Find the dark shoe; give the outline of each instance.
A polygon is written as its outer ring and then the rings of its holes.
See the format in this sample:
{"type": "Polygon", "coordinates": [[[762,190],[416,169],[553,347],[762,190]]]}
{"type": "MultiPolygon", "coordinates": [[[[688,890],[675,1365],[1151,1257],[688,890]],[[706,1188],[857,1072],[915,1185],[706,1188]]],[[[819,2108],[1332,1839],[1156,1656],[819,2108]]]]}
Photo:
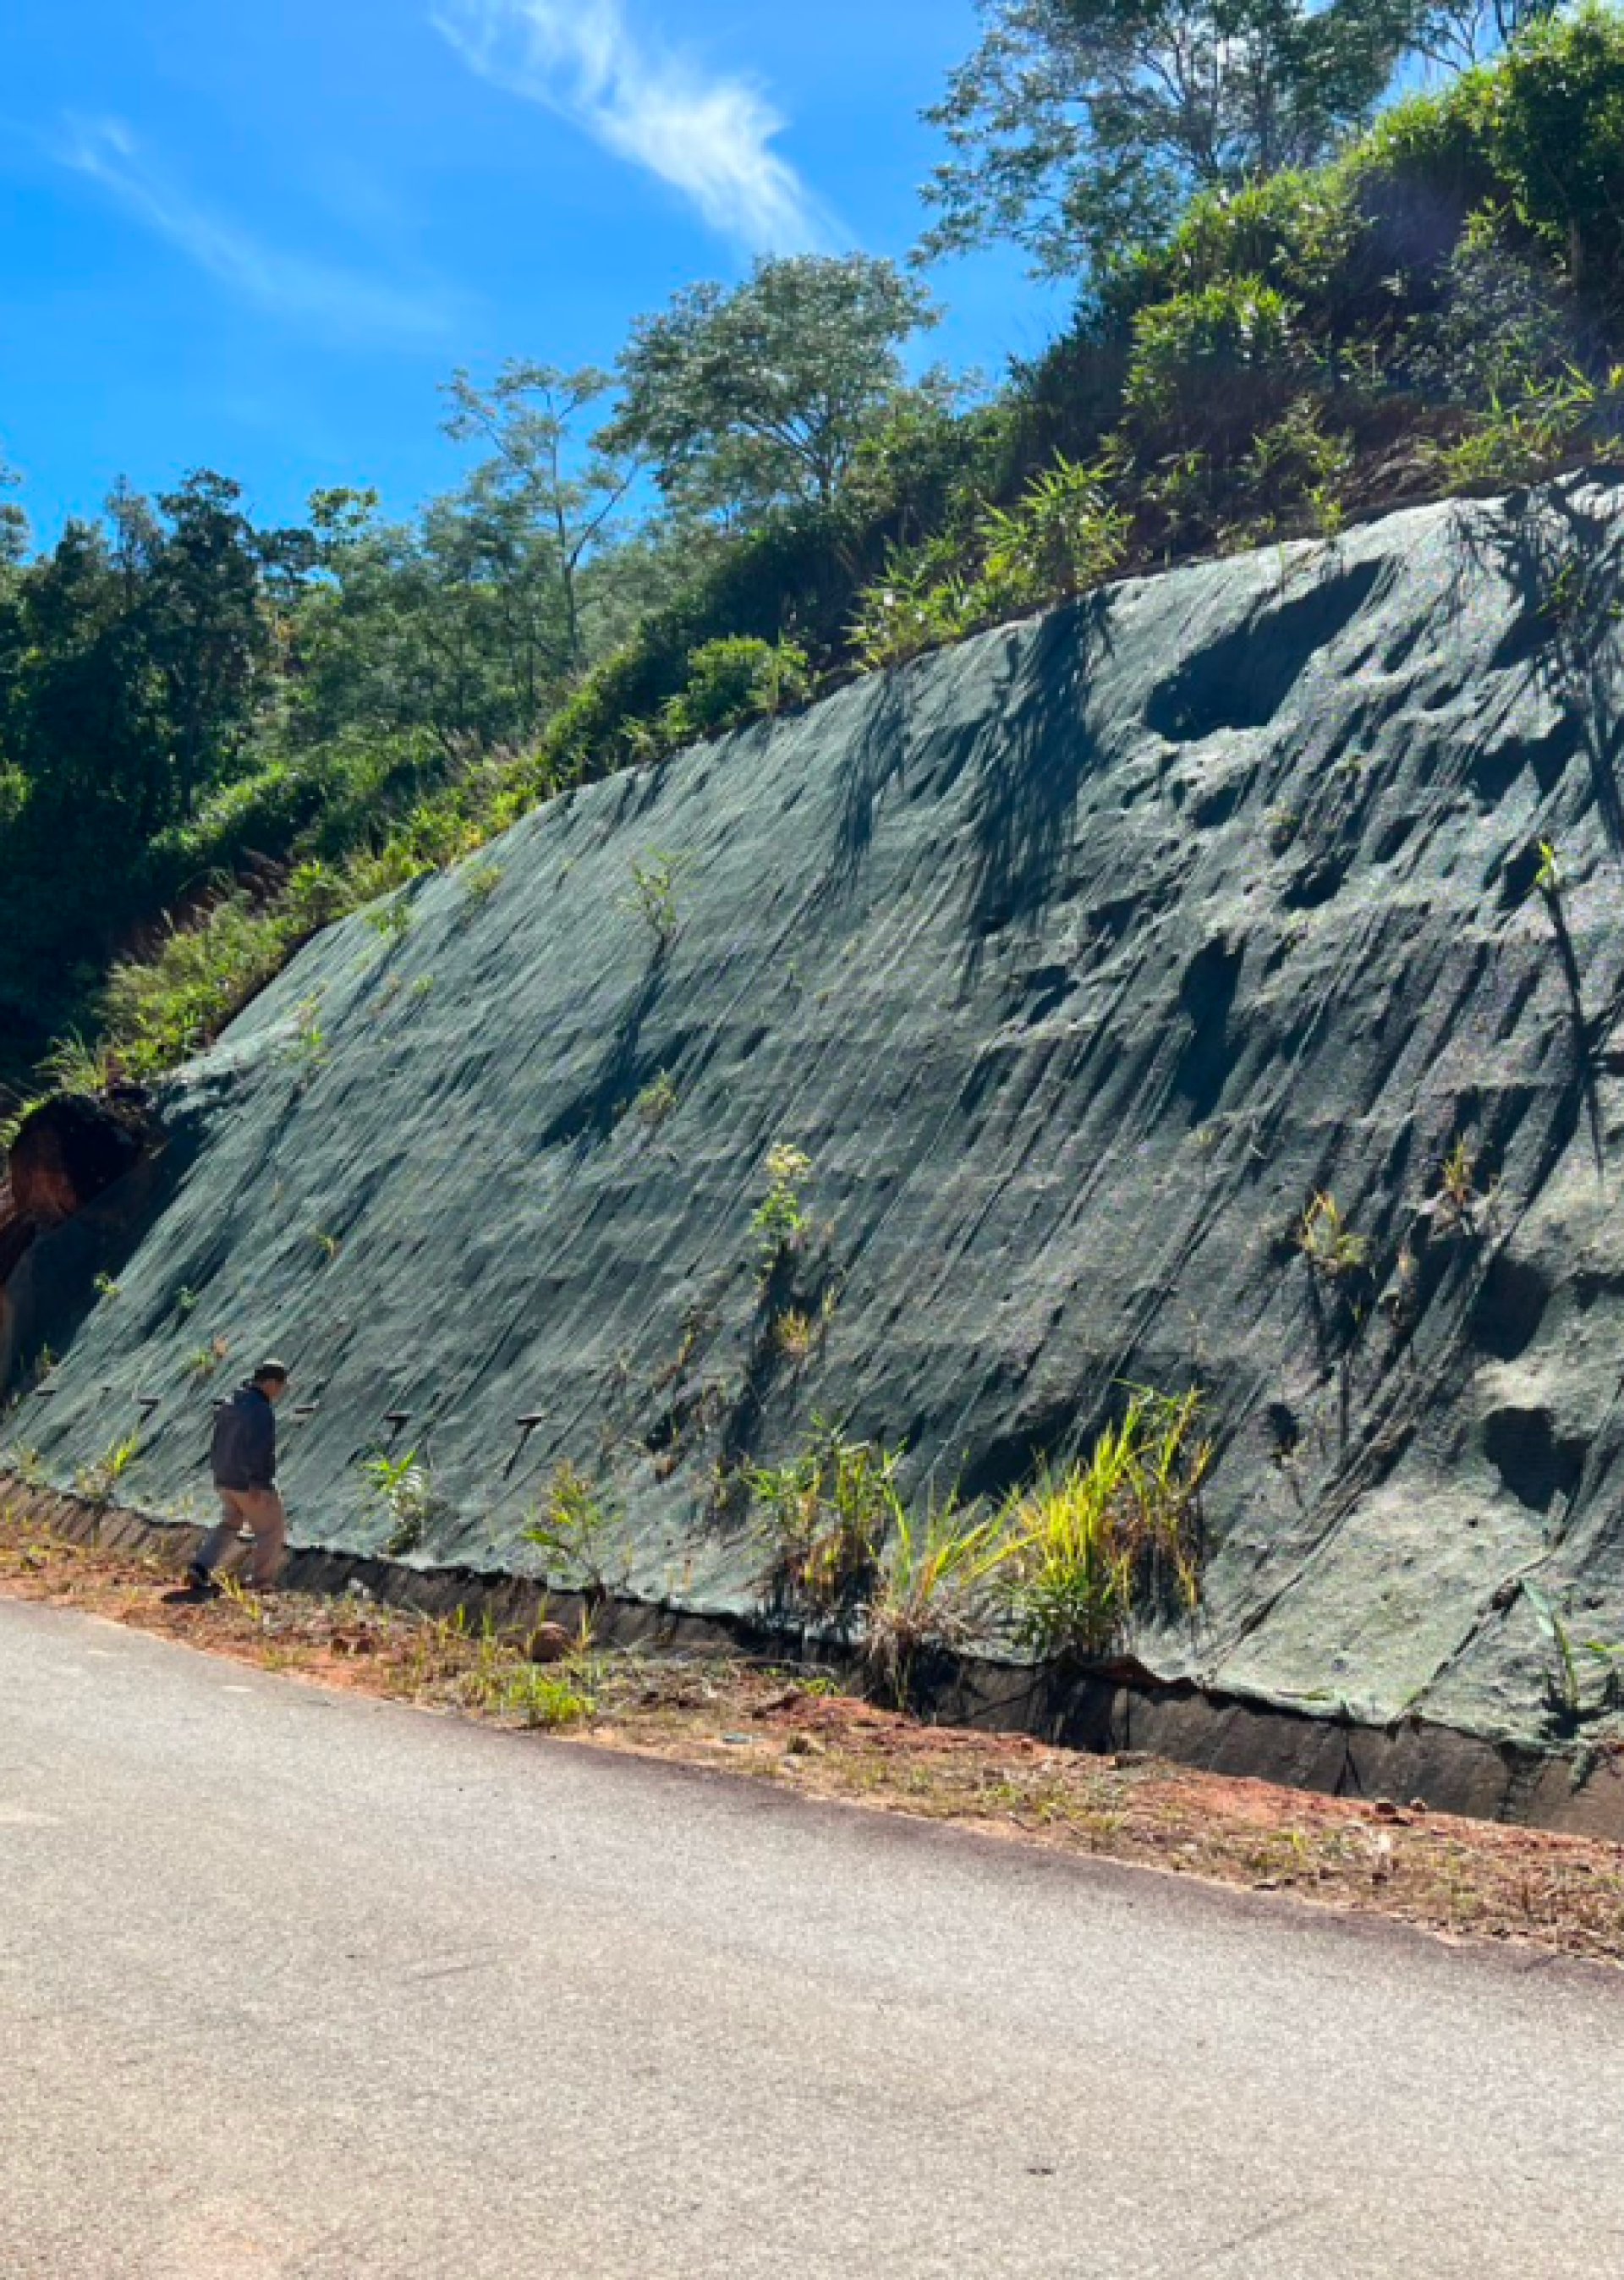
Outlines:
{"type": "Polygon", "coordinates": [[[186,1569],[186,1579],[189,1586],[200,1596],[209,1598],[219,1596],[219,1587],[215,1582],[210,1570],[199,1563],[194,1562],[186,1569]]]}

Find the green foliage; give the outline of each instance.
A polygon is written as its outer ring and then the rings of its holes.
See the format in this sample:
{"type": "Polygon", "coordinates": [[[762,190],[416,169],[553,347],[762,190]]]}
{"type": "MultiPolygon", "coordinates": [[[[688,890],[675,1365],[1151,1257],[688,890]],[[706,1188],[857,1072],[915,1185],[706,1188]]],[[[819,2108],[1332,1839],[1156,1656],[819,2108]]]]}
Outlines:
{"type": "Polygon", "coordinates": [[[1343,525],[1344,488],[1355,467],[1356,451],[1348,435],[1328,429],[1322,407],[1311,398],[1301,398],[1288,407],[1278,420],[1258,431],[1238,472],[1237,494],[1245,509],[1265,527],[1306,510],[1320,536],[1334,538],[1343,525]]]}
{"type": "Polygon", "coordinates": [[[921,1655],[934,1652],[963,1652],[993,1621],[999,1575],[1016,1547],[1003,1516],[966,1514],[951,1498],[918,1518],[897,1498],[891,1510],[891,1532],[877,1561],[864,1632],[864,1658],[872,1681],[889,1700],[905,1704],[914,1670],[921,1655]]]}
{"type": "Polygon", "coordinates": [[[1620,458],[1621,446],[1616,426],[1617,408],[1624,402],[1624,367],[1616,367],[1599,383],[1571,366],[1558,380],[1529,387],[1512,401],[1493,397],[1454,443],[1437,448],[1435,458],[1444,487],[1454,491],[1505,487],[1534,481],[1581,457],[1594,463],[1620,458]]]}
{"type": "Polygon", "coordinates": [[[505,874],[503,866],[486,859],[466,865],[460,875],[460,883],[466,906],[470,913],[478,913],[489,905],[499,889],[505,874]]]}
{"type": "Polygon", "coordinates": [[[1497,173],[1508,187],[1517,216],[1551,248],[1580,292],[1611,308],[1618,306],[1624,243],[1624,31],[1615,10],[1590,0],[1574,13],[1551,14],[1512,46],[1500,68],[1484,79],[1482,89],[1497,173]]]}
{"type": "Polygon", "coordinates": [[[667,1071],[661,1070],[643,1086],[632,1104],[632,1114],[645,1131],[653,1134],[662,1129],[680,1105],[676,1085],[667,1071]]]}
{"type": "Polygon", "coordinates": [[[662,955],[675,939],[681,924],[677,884],[683,867],[681,859],[666,854],[635,859],[631,867],[632,891],[621,900],[620,908],[647,927],[662,955]]]}
{"type": "Polygon", "coordinates": [[[1571,297],[1551,263],[1520,247],[1504,212],[1485,204],[1470,214],[1443,274],[1441,308],[1413,327],[1409,350],[1416,377],[1466,406],[1526,397],[1568,377],[1577,321],[1571,297]]]}
{"type": "Polygon", "coordinates": [[[630,1566],[624,1541],[624,1518],[586,1475],[566,1460],[558,1462],[546,1484],[540,1508],[523,1529],[524,1539],[544,1554],[548,1581],[562,1588],[581,1591],[598,1602],[626,1587],[630,1566]]]}
{"type": "Polygon", "coordinates": [[[197,925],[185,928],[171,923],[150,957],[121,960],[113,969],[104,995],[107,1032],[132,1075],[139,1079],[158,1075],[200,1048],[278,971],[303,933],[290,912],[275,906],[257,909],[245,893],[223,897],[197,925]]]}
{"type": "Polygon", "coordinates": [[[772,643],[750,635],[731,635],[705,643],[690,653],[688,682],[680,694],[668,700],[661,713],[661,726],[671,746],[724,733],[758,717],[774,715],[785,707],[805,701],[812,686],[806,651],[784,638],[772,643]]]}
{"type": "Polygon", "coordinates": [[[1107,273],[1125,249],[1166,236],[1192,192],[1220,186],[1234,189],[1327,158],[1351,127],[1366,121],[1386,89],[1418,12],[1397,0],[983,0],[983,39],[928,117],[944,131],[951,155],[927,188],[938,216],[926,250],[948,253],[1005,236],[1027,248],[1039,273],[1068,277],[1086,269],[1107,273]]]}
{"type": "Polygon", "coordinates": [[[850,1439],[827,1419],[815,1418],[810,1443],[800,1455],[777,1467],[749,1467],[743,1478],[758,1511],[769,1561],[766,1586],[777,1600],[817,1620],[851,1615],[873,1591],[881,1546],[904,1512],[895,1478],[904,1452],[850,1439]]]}
{"type": "Polygon", "coordinates": [[[831,505],[858,450],[905,393],[901,345],[934,318],[929,295],[889,261],[864,255],[807,256],[759,260],[746,281],[731,289],[708,282],[682,289],[664,312],[638,320],[620,361],[622,404],[606,435],[615,446],[647,453],[666,497],[703,512],[737,518],[786,503],[831,505]]]}
{"type": "Polygon", "coordinates": [[[1034,475],[1012,507],[984,506],[966,539],[937,538],[893,556],[881,576],[862,593],[849,637],[857,654],[871,669],[895,665],[1010,616],[1059,602],[1103,581],[1120,566],[1128,550],[1131,517],[1109,497],[1108,484],[1119,471],[1112,461],[1085,467],[1060,457],[1034,475]]]}
{"type": "Polygon", "coordinates": [[[4,1460],[6,1471],[27,1488],[38,1490],[49,1487],[49,1479],[41,1452],[30,1444],[14,1442],[6,1452],[4,1460]]]}
{"type": "Polygon", "coordinates": [[[515,598],[525,605],[518,615],[527,728],[537,725],[548,688],[587,665],[589,620],[603,598],[589,574],[604,554],[635,472],[633,460],[598,436],[582,440],[581,422],[605,397],[610,376],[591,367],[568,372],[543,364],[510,359],[489,388],[480,388],[464,370],[455,374],[447,389],[452,406],[445,428],[457,440],[483,442],[492,454],[471,477],[458,528],[473,551],[469,569],[508,597],[510,627],[515,598]]]}
{"type": "Polygon", "coordinates": [[[981,551],[981,575],[970,593],[973,613],[992,621],[1012,610],[1034,609],[1063,600],[1103,581],[1120,566],[1127,550],[1130,518],[1107,495],[1105,485],[1113,469],[1081,466],[1061,457],[1033,477],[1018,502],[1009,510],[989,507],[977,528],[976,543],[981,551]]]}
{"type": "Polygon", "coordinates": [[[596,1715],[596,1704],[594,1697],[574,1676],[527,1664],[507,1672],[496,1702],[502,1714],[519,1717],[527,1727],[554,1730],[581,1724],[596,1715]]]}
{"type": "Polygon", "coordinates": [[[400,943],[410,932],[414,921],[412,905],[403,895],[397,894],[390,897],[376,908],[366,913],[366,924],[385,942],[392,945],[400,943]]]}
{"type": "Polygon", "coordinates": [[[389,1531],[381,1548],[385,1557],[404,1557],[419,1547],[433,1511],[434,1500],[431,1469],[427,1460],[413,1448],[396,1456],[379,1452],[365,1460],[360,1469],[372,1496],[389,1521],[389,1531]]]}
{"type": "Polygon", "coordinates": [[[314,995],[301,1001],[296,1011],[293,1035],[282,1050],[282,1058],[306,1082],[326,1066],[331,1055],[328,1036],[321,1025],[319,995],[314,995]]]}
{"type": "Polygon", "coordinates": [[[1181,440],[1205,437],[1276,411],[1305,378],[1305,361],[1296,328],[1297,308],[1279,289],[1255,276],[1221,278],[1143,309],[1135,318],[1124,401],[1137,426],[1152,434],[1175,428],[1181,440]]]}
{"type": "Polygon", "coordinates": [[[1001,1591],[1020,1637],[1041,1658],[1104,1655],[1121,1644],[1140,1608],[1160,1593],[1193,1608],[1199,1592],[1199,1497],[1213,1460],[1213,1446],[1198,1430],[1203,1403],[1194,1390],[1178,1398],[1133,1388],[1123,1418],[1101,1432],[1088,1457],[1058,1473],[1045,1467],[1032,1485],[1012,1498],[1003,1519],[1013,1544],[1000,1571],[1001,1591]]]}
{"type": "Polygon", "coordinates": [[[953,541],[939,537],[893,553],[880,578],[861,594],[850,631],[850,646],[862,663],[871,670],[900,664],[918,655],[957,641],[974,629],[977,621],[972,585],[962,570],[962,549],[953,541]]]}
{"type": "Polygon", "coordinates": [[[101,1511],[115,1501],[121,1483],[140,1452],[139,1435],[133,1433],[112,1442],[96,1458],[74,1468],[73,1481],[74,1493],[101,1511]]]}
{"type": "Polygon", "coordinates": [[[1333,1194],[1316,1191],[1298,1222],[1293,1237],[1296,1246],[1316,1271],[1330,1280],[1356,1274],[1365,1267],[1368,1252],[1367,1240],[1350,1227],[1333,1194]]]}
{"type": "Polygon", "coordinates": [[[118,1056],[105,1043],[89,1043],[76,1028],[52,1044],[41,1059],[38,1068],[57,1092],[94,1097],[104,1091],[118,1072],[118,1056]]]}
{"type": "Polygon", "coordinates": [[[1546,1685],[1551,1706],[1563,1724],[1570,1728],[1586,1718],[1617,1712],[1624,1701],[1624,1646],[1596,1639],[1576,1640],[1546,1591],[1525,1577],[1521,1588],[1551,1655],[1546,1685]],[[1589,1702],[1585,1699],[1584,1678],[1587,1674],[1599,1679],[1598,1696],[1589,1702]]]}
{"type": "Polygon", "coordinates": [[[1335,293],[1358,250],[1361,226],[1345,173],[1335,168],[1316,171],[1292,170],[1240,186],[1207,189],[1193,198],[1167,242],[1146,244],[1116,264],[1102,288],[1102,302],[1125,322],[1139,309],[1243,279],[1258,281],[1299,305],[1322,305],[1335,293]]]}
{"type": "Polygon", "coordinates": [[[759,1239],[758,1267],[763,1278],[770,1277],[787,1252],[804,1234],[811,1223],[811,1215],[801,1194],[802,1186],[814,1168],[809,1156],[791,1144],[779,1143],[769,1149],[766,1161],[767,1188],[752,1215],[751,1224],[759,1239]]]}

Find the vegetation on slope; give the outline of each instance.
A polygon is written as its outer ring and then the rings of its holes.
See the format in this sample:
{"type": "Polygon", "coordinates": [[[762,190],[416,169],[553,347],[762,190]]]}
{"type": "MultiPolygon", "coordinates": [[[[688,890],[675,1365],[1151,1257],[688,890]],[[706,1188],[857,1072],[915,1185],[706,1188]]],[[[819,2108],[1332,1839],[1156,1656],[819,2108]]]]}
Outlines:
{"type": "Polygon", "coordinates": [[[870,258],[766,261],[739,288],[696,287],[636,327],[613,374],[511,364],[488,386],[459,374],[448,388],[447,430],[473,453],[464,483],[405,523],[388,523],[366,489],[319,493],[300,529],[259,528],[232,483],[203,472],[153,502],[126,492],[33,558],[16,509],[0,516],[0,848],[9,918],[0,957],[0,1075],[13,1086],[148,1079],[204,1044],[315,928],[454,859],[559,790],[798,703],[825,687],[1137,569],[1298,535],[1332,541],[1348,520],[1410,498],[1511,485],[1618,454],[1624,377],[1624,24],[1612,7],[1181,0],[987,0],[987,38],[942,110],[953,156],[937,185],[938,247],[1011,234],[1081,289],[1075,320],[1047,354],[977,397],[935,370],[910,379],[907,352],[935,312],[919,283],[870,258]],[[1156,104],[1174,55],[1205,57],[1205,109],[1156,104]],[[1396,68],[1421,57],[1432,75],[1377,112],[1396,68]]]}

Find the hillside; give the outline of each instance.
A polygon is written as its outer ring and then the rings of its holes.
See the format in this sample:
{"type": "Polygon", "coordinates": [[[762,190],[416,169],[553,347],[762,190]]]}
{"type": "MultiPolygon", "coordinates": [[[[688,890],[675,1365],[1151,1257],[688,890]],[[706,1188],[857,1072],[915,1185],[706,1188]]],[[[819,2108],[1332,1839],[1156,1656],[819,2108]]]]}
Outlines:
{"type": "Polygon", "coordinates": [[[265,1347],[286,1353],[312,1415],[290,1421],[285,1475],[299,1540],[373,1552],[398,1529],[366,1457],[416,1451],[433,1483],[413,1564],[540,1571],[520,1530],[566,1462],[614,1522],[634,1595],[737,1613],[758,1605],[762,1548],[739,1468],[792,1457],[820,1417],[906,1453],[906,1493],[993,1498],[1089,1443],[1132,1384],[1202,1392],[1215,1442],[1197,1613],[1144,1610],[1131,1645],[1158,1676],[1376,1723],[1412,1712],[1467,1734],[1536,1741],[1617,1732],[1610,1643],[1624,1643],[1623,1430],[1616,1401],[1624,1259],[1612,1187],[1620,1124],[1617,592],[1620,488],[1608,476],[1488,505],[1425,506],[1353,533],[1121,584],[634,774],[555,798],[465,866],[320,934],[211,1049],[159,1090],[163,1144],[147,1166],[21,1252],[3,1301],[7,1369],[61,1359],[4,1428],[5,1460],[64,1488],[86,1479],[153,1398],[117,1500],[173,1519],[200,1512],[208,1408],[236,1365],[265,1347]],[[775,1184],[805,1222],[764,1262],[762,1203],[775,1184]]]}
{"type": "Polygon", "coordinates": [[[988,0],[986,37],[936,114],[951,155],[930,188],[935,250],[1015,238],[1075,300],[1066,330],[993,383],[920,363],[943,306],[915,270],[869,253],[765,257],[735,283],[697,281],[632,321],[612,366],[568,371],[534,351],[442,383],[442,431],[466,452],[455,486],[400,517],[358,478],[312,492],[297,523],[272,527],[236,479],[203,467],[145,497],[124,483],[39,552],[0,465],[0,859],[9,922],[0,936],[0,1134],[44,1090],[150,1081],[204,1048],[320,926],[465,857],[542,802],[1121,579],[1298,539],[1334,540],[1361,521],[1444,497],[1492,495],[1624,457],[1624,21],[1615,7],[1520,0],[1405,11],[1378,0],[1121,12],[988,0]],[[1194,110],[1164,100],[1193,54],[1228,126],[1215,153],[1194,110]]]}

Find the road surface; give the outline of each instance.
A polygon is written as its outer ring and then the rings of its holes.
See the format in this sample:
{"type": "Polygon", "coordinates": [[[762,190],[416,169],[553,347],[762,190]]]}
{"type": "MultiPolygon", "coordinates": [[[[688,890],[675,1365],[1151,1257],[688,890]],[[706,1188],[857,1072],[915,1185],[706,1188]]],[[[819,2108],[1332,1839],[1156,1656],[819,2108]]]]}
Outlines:
{"type": "Polygon", "coordinates": [[[5,2280],[1527,2280],[1624,2272],[1624,1978],[1521,1953],[1457,1950],[1397,1930],[955,1833],[318,1691],[59,1612],[0,1602],[0,2273],[5,2280]]]}

